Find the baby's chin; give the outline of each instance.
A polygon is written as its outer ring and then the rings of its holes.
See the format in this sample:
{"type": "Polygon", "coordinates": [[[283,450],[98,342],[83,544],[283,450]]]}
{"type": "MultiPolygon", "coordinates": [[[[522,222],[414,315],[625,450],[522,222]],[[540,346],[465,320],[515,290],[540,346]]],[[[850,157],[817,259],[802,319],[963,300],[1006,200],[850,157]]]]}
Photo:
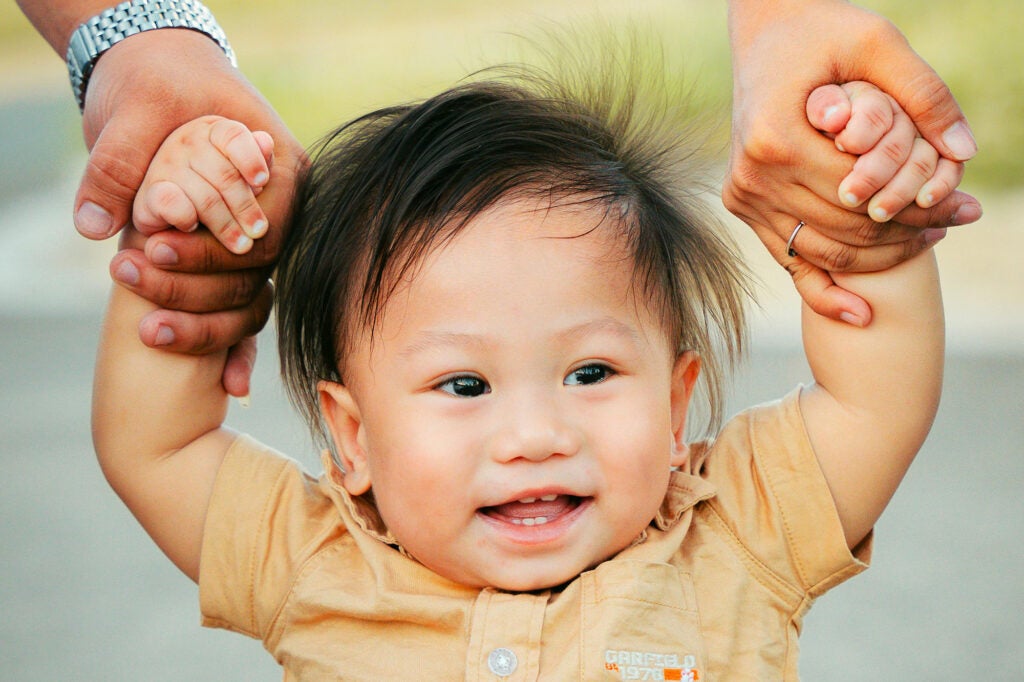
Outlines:
{"type": "Polygon", "coordinates": [[[480,589],[488,588],[506,592],[525,593],[547,591],[558,592],[582,574],[607,560],[619,552],[623,547],[589,562],[561,562],[556,566],[537,566],[535,561],[512,562],[490,570],[482,569],[472,574],[466,571],[442,566],[433,566],[421,561],[426,566],[442,577],[464,586],[480,589]]]}

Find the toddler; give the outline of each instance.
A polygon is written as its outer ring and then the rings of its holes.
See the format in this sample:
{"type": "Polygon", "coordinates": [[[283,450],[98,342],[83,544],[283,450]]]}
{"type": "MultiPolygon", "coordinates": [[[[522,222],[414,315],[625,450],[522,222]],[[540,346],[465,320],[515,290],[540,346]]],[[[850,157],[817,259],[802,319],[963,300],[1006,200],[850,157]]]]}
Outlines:
{"type": "MultiPolygon", "coordinates": [[[[929,431],[940,393],[944,332],[936,266],[930,252],[884,272],[833,277],[872,304],[873,322],[864,328],[803,312],[803,340],[814,380],[774,403],[751,408],[721,425],[723,372],[742,348],[746,288],[742,266],[695,195],[692,152],[659,107],[608,75],[573,81],[522,72],[458,86],[424,102],[374,111],[339,129],[323,144],[300,188],[296,214],[276,276],[277,323],[283,374],[295,403],[326,442],[322,477],[310,478],[295,462],[223,426],[228,398],[219,383],[225,355],[187,356],[145,348],[135,330],[150,304],[119,287],[112,292],[97,365],[94,406],[94,445],[111,484],[168,557],[198,584],[204,623],[260,638],[291,679],[547,679],[796,680],[798,637],[804,615],[816,597],[866,567],[872,528],[929,431]],[[697,384],[712,437],[692,443],[684,434],[697,384]]],[[[267,229],[255,196],[271,171],[272,140],[230,121],[209,116],[182,127],[159,150],[136,202],[136,221],[188,229],[201,222],[239,253],[267,229]]],[[[889,98],[864,86],[842,113],[847,151],[893,143],[907,153],[888,169],[888,216],[926,189],[934,202],[957,183],[937,176],[934,150],[917,142],[892,109],[881,133],[857,133],[854,125],[890,106],[889,98]]],[[[784,217],[808,223],[786,245],[796,263],[802,241],[815,239],[813,215],[784,217]]]]}

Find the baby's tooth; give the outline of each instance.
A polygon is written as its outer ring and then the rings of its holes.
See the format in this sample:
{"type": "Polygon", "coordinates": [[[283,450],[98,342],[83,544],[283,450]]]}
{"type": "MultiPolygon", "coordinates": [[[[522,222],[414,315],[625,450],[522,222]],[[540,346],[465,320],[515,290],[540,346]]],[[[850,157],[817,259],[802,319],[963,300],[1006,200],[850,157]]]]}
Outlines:
{"type": "Polygon", "coordinates": [[[541,497],[540,499],[545,502],[549,502],[554,501],[558,498],[558,494],[552,494],[550,495],[546,495],[541,497]]]}
{"type": "Polygon", "coordinates": [[[528,504],[536,502],[537,498],[535,497],[528,497],[518,500],[518,502],[524,504],[528,504]]]}

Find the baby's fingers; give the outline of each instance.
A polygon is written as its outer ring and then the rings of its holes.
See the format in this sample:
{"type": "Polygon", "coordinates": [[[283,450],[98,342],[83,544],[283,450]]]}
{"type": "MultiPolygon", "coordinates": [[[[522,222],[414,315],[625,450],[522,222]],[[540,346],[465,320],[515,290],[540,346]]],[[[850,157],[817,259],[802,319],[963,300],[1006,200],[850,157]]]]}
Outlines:
{"type": "Polygon", "coordinates": [[[912,152],[917,138],[915,127],[907,115],[900,110],[894,111],[891,129],[880,139],[874,147],[858,158],[850,174],[839,185],[839,199],[846,207],[857,207],[890,182],[904,165],[912,152]]]}
{"type": "Polygon", "coordinates": [[[261,189],[269,180],[269,169],[273,151],[273,141],[269,134],[260,132],[253,133],[241,122],[221,118],[210,127],[210,141],[234,167],[252,190],[261,189]]]}
{"type": "Polygon", "coordinates": [[[252,240],[264,236],[268,227],[268,221],[257,201],[253,190],[237,168],[219,151],[211,147],[194,155],[188,160],[192,176],[189,182],[182,184],[197,208],[200,221],[232,252],[238,254],[246,253],[252,246],[252,240]]]}
{"type": "Polygon", "coordinates": [[[959,185],[964,173],[964,163],[952,161],[943,157],[939,157],[934,175],[921,187],[916,197],[916,203],[923,208],[930,208],[948,197],[959,185]]]}
{"type": "Polygon", "coordinates": [[[147,186],[141,191],[134,204],[132,221],[135,227],[144,234],[152,234],[171,226],[185,232],[193,231],[197,227],[198,217],[195,206],[186,193],[177,183],[165,180],[156,182],[147,186]]]}
{"type": "Polygon", "coordinates": [[[868,206],[868,215],[877,222],[886,222],[894,215],[914,202],[923,186],[935,175],[939,154],[932,145],[922,138],[916,138],[910,156],[889,183],[872,197],[868,206]]]}
{"type": "Polygon", "coordinates": [[[850,113],[844,128],[835,136],[836,146],[842,151],[857,155],[865,154],[876,146],[883,137],[893,128],[895,108],[890,97],[872,85],[864,82],[854,81],[840,86],[850,98],[850,113]]]}

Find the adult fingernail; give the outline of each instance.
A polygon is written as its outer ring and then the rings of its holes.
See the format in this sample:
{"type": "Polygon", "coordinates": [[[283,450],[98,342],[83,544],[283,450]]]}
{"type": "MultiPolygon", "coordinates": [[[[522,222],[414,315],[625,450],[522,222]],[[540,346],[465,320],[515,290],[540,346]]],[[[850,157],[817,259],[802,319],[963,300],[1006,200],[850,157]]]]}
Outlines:
{"type": "Polygon", "coordinates": [[[156,245],[152,250],[150,257],[150,261],[157,265],[174,265],[178,263],[178,254],[174,249],[166,244],[161,243],[156,245]]]}
{"type": "Polygon", "coordinates": [[[926,246],[930,246],[941,240],[947,235],[947,228],[928,228],[923,231],[923,237],[926,246]]]}
{"type": "Polygon", "coordinates": [[[154,345],[160,346],[172,344],[175,338],[174,332],[171,328],[161,324],[158,328],[154,341],[154,345]]]}
{"type": "Polygon", "coordinates": [[[958,121],[951,126],[943,133],[942,138],[943,141],[955,156],[957,160],[964,161],[970,159],[977,153],[978,149],[976,142],[970,130],[962,121],[958,121]]]}
{"type": "Polygon", "coordinates": [[[975,222],[981,218],[982,214],[982,209],[979,203],[968,203],[959,207],[953,216],[951,221],[953,225],[963,225],[975,222]]]}
{"type": "Polygon", "coordinates": [[[863,318],[851,312],[843,311],[845,312],[840,313],[840,319],[845,322],[858,327],[864,327],[865,325],[863,318]]]}
{"type": "Polygon", "coordinates": [[[139,283],[140,276],[139,269],[129,260],[123,260],[115,269],[113,274],[116,280],[121,283],[133,286],[139,283]]]}
{"type": "Polygon", "coordinates": [[[107,238],[115,232],[112,216],[104,209],[93,202],[85,201],[77,210],[74,217],[74,222],[78,231],[85,236],[98,239],[107,238]]]}

